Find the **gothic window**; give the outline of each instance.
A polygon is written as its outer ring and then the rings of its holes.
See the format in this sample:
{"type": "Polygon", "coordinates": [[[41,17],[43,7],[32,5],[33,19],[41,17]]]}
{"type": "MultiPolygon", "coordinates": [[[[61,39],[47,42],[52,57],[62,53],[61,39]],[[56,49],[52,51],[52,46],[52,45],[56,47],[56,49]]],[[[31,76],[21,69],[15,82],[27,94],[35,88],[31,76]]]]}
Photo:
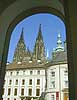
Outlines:
{"type": "Polygon", "coordinates": [[[39,96],[40,94],[40,89],[36,89],[36,96],[39,96]]]}
{"type": "Polygon", "coordinates": [[[21,92],[21,96],[24,95],[24,89],[22,87],[21,92]]]}
{"type": "Polygon", "coordinates": [[[37,79],[37,85],[40,85],[40,79],[37,79]]]}
{"type": "Polygon", "coordinates": [[[32,89],[31,90],[30,88],[28,93],[30,97],[32,94],[32,89]]]}
{"type": "Polygon", "coordinates": [[[32,85],[32,79],[29,80],[29,85],[32,85]]]}

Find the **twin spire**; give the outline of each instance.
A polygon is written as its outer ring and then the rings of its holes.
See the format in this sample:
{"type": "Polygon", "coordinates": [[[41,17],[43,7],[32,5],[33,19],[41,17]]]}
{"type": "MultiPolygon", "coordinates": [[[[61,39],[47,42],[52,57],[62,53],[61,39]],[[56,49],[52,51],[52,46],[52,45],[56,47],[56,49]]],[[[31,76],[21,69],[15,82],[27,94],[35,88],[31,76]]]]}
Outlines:
{"type": "MultiPolygon", "coordinates": [[[[29,58],[33,56],[35,60],[36,59],[38,58],[36,57],[34,57],[32,53],[30,52],[29,48],[27,49],[25,44],[24,41],[24,35],[23,37],[24,31],[23,33],[24,28],[22,28],[22,30],[19,41],[17,45],[17,47],[15,51],[14,60],[15,61],[17,62],[21,60],[21,61],[26,57],[29,58]],[[23,55],[23,53],[24,53],[24,54],[23,55]],[[29,56],[30,57],[28,57],[28,56],[29,56]]],[[[37,50],[37,51],[34,52],[34,54],[35,56],[39,56],[41,59],[44,55],[43,56],[44,52],[44,49],[43,45],[44,47],[43,40],[41,29],[41,25],[40,23],[39,28],[38,35],[36,39],[36,44],[35,42],[36,45],[34,48],[34,50],[37,50]],[[36,46],[38,47],[41,45],[38,44],[42,44],[41,47],[40,46],[41,50],[38,50],[36,49],[36,46]],[[42,42],[39,41],[42,40],[42,42]],[[39,43],[37,43],[38,40],[39,43]],[[36,55],[36,53],[37,53],[37,54],[36,55]],[[39,55],[39,53],[40,53],[40,54],[39,55]],[[42,49],[42,48],[43,48],[43,49],[42,49]]]]}
{"type": "MultiPolygon", "coordinates": [[[[47,50],[47,53],[45,57],[45,50],[43,39],[41,28],[41,23],[39,26],[38,36],[37,36],[35,44],[33,53],[31,53],[29,49],[30,48],[26,49],[26,46],[24,42],[24,35],[23,37],[24,31],[23,33],[24,28],[22,28],[22,30],[20,38],[18,43],[17,46],[14,57],[14,60],[17,61],[21,59],[22,59],[27,56],[27,59],[29,55],[30,56],[34,58],[35,59],[41,59],[45,60],[43,59],[47,56],[48,57],[49,56],[49,52],[47,50]],[[25,53],[26,51],[26,55],[25,53]],[[39,48],[40,48],[40,49],[39,50],[39,48]],[[23,53],[24,53],[24,54],[23,55],[23,53]],[[20,57],[19,58],[19,56],[20,56],[20,57]]],[[[59,51],[63,51],[64,49],[62,46],[62,44],[60,32],[58,33],[57,42],[57,46],[55,50],[53,51],[55,52],[59,51]]]]}
{"type": "MultiPolygon", "coordinates": [[[[38,37],[37,35],[37,40],[43,40],[43,38],[41,28],[41,23],[39,26],[38,37]]],[[[24,31],[23,33],[24,28],[22,28],[21,36],[20,37],[19,41],[23,41],[25,39],[23,38],[24,36],[23,37],[24,31]]]]}

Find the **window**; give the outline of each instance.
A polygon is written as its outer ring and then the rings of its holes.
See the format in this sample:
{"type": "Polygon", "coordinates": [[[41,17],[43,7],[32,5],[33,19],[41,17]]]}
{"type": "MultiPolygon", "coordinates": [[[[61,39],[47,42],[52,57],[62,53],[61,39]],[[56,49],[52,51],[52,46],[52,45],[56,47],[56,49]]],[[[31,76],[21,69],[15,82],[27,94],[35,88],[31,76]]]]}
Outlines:
{"type": "Polygon", "coordinates": [[[68,81],[65,81],[65,87],[68,87],[68,81]]]}
{"type": "Polygon", "coordinates": [[[18,85],[18,80],[16,80],[15,85],[18,85]]]}
{"type": "Polygon", "coordinates": [[[25,74],[25,70],[24,69],[23,74],[25,74]]]}
{"type": "Polygon", "coordinates": [[[17,88],[15,88],[14,90],[14,94],[16,97],[17,93],[17,88]]]}
{"type": "Polygon", "coordinates": [[[30,71],[30,75],[34,74],[33,73],[33,71],[30,71]]]}
{"type": "Polygon", "coordinates": [[[52,77],[55,77],[55,72],[53,70],[51,73],[52,77]]]}
{"type": "Polygon", "coordinates": [[[11,93],[11,88],[8,88],[8,95],[12,94],[11,93]]]}
{"type": "Polygon", "coordinates": [[[12,72],[10,72],[10,75],[12,75],[12,72]]]}
{"type": "Polygon", "coordinates": [[[38,69],[37,74],[40,75],[40,70],[39,71],[38,69]]]}
{"type": "Polygon", "coordinates": [[[36,89],[36,96],[39,96],[40,94],[40,89],[36,89]]]}
{"type": "Polygon", "coordinates": [[[29,85],[32,85],[32,79],[29,80],[29,85]]]}
{"type": "Polygon", "coordinates": [[[24,89],[21,89],[21,95],[24,95],[24,89]]]}
{"type": "Polygon", "coordinates": [[[65,77],[66,76],[68,76],[68,71],[66,69],[64,72],[65,77]]]}
{"type": "Polygon", "coordinates": [[[19,71],[17,71],[16,73],[18,76],[19,72],[19,71]]]}
{"type": "Polygon", "coordinates": [[[33,95],[32,94],[32,89],[29,89],[29,96],[33,95]]]}
{"type": "Polygon", "coordinates": [[[37,85],[40,85],[40,79],[37,79],[37,85]]]}
{"type": "Polygon", "coordinates": [[[55,88],[55,81],[52,81],[52,88],[55,88]]]}
{"type": "Polygon", "coordinates": [[[22,83],[23,86],[25,84],[25,80],[23,78],[22,83]]]}
{"type": "Polygon", "coordinates": [[[55,100],[55,99],[54,95],[51,95],[51,100],[55,100]]]}
{"type": "Polygon", "coordinates": [[[12,83],[12,80],[9,80],[9,85],[13,84],[12,83]]]}

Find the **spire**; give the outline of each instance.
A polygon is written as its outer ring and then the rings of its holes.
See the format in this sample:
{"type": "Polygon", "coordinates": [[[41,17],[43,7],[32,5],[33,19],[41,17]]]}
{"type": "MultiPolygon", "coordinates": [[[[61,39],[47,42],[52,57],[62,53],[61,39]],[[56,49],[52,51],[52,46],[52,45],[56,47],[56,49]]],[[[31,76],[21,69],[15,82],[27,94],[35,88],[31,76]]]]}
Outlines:
{"type": "Polygon", "coordinates": [[[41,23],[39,26],[39,30],[37,40],[43,40],[41,28],[41,23]]]}
{"type": "Polygon", "coordinates": [[[25,52],[26,48],[23,37],[23,27],[22,30],[19,41],[18,42],[15,52],[13,59],[14,61],[18,62],[23,60],[25,56],[25,52]]]}
{"type": "Polygon", "coordinates": [[[24,28],[22,28],[21,36],[20,37],[19,41],[23,41],[24,39],[23,40],[23,35],[24,31],[23,33],[24,28]]]}
{"type": "Polygon", "coordinates": [[[57,45],[56,50],[59,51],[63,51],[62,43],[61,38],[60,31],[58,34],[57,41],[57,45]]]}
{"type": "Polygon", "coordinates": [[[57,39],[58,37],[57,42],[57,47],[60,46],[62,46],[62,44],[60,32],[59,31],[58,35],[57,39]]]}
{"type": "Polygon", "coordinates": [[[34,48],[33,55],[34,59],[39,60],[40,59],[44,59],[45,57],[45,50],[43,38],[41,30],[41,23],[39,26],[38,36],[37,36],[34,48]]]}

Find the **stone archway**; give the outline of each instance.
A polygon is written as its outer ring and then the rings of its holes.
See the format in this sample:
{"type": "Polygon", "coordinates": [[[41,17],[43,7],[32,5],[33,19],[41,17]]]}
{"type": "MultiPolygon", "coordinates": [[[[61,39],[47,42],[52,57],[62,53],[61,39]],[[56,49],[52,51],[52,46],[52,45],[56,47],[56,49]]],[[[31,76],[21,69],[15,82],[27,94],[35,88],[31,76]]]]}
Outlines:
{"type": "MultiPolygon", "coordinates": [[[[17,20],[21,20],[17,17],[18,15],[19,17],[20,13],[27,11],[26,10],[28,11],[30,9],[37,8],[39,10],[38,8],[42,8],[40,9],[43,11],[35,12],[36,13],[44,12],[42,9],[43,8],[45,9],[45,13],[46,12],[55,14],[60,17],[62,18],[62,15],[64,15],[64,10],[62,4],[57,0],[49,0],[51,1],[45,0],[41,0],[41,3],[40,0],[36,1],[36,0],[29,1],[31,0],[19,0],[21,1],[12,0],[15,2],[7,3],[10,1],[7,1],[7,2],[0,11],[0,34],[1,32],[0,37],[0,100],[2,96],[1,94],[2,94],[1,90],[2,90],[4,75],[5,75],[5,69],[6,69],[5,67],[7,54],[8,50],[9,42],[11,35],[12,34],[10,34],[17,23],[12,24],[14,25],[13,27],[11,22],[14,21],[15,18],[17,18],[17,20]],[[53,2],[57,1],[57,6],[56,3],[53,2]],[[54,10],[52,11],[51,9],[53,8],[54,10]],[[50,8],[50,10],[48,9],[47,8],[50,8]],[[24,9],[21,9],[22,8],[24,9]],[[46,10],[47,9],[47,12],[46,10]]],[[[77,20],[76,18],[77,16],[76,14],[76,10],[77,6],[76,7],[77,1],[75,0],[76,1],[65,0],[64,4],[65,8],[65,16],[67,31],[67,33],[70,33],[68,34],[67,35],[68,44],[67,42],[68,52],[69,50],[68,54],[68,58],[69,66],[72,66],[70,67],[69,68],[69,72],[70,72],[69,76],[70,82],[69,81],[70,85],[70,96],[71,100],[76,100],[77,96],[76,94],[77,92],[76,86],[77,82],[76,76],[77,76],[76,72],[77,70],[77,66],[76,68],[77,63],[76,59],[77,55],[76,51],[77,49],[76,42],[77,44],[77,39],[75,39],[77,36],[77,34],[73,34],[77,32],[77,27],[76,29],[77,23],[76,24],[77,20]],[[70,21],[70,26],[69,24],[70,21]],[[71,30],[70,28],[71,26],[71,30]],[[72,87],[74,88],[71,88],[72,87]]],[[[1,0],[0,4],[2,4],[2,2],[6,3],[3,1],[5,0],[1,0]]],[[[33,13],[29,11],[28,14],[32,13],[33,15],[33,13]]],[[[22,17],[21,19],[23,19],[22,17]]],[[[34,13],[34,10],[33,11],[34,13]]]]}
{"type": "Polygon", "coordinates": [[[41,13],[48,13],[56,15],[62,19],[63,21],[64,19],[64,11],[63,6],[60,2],[56,0],[56,2],[54,2],[54,0],[48,2],[44,0],[40,2],[35,0],[34,1],[26,0],[19,0],[21,1],[17,1],[12,4],[6,8],[2,14],[1,14],[0,18],[2,19],[1,22],[1,26],[0,24],[1,28],[1,33],[3,33],[1,37],[1,39],[0,43],[2,43],[1,46],[0,52],[1,58],[1,64],[0,69],[1,67],[0,74],[0,84],[1,82],[0,87],[0,91],[1,95],[0,93],[0,98],[2,98],[2,92],[1,92],[3,85],[4,81],[3,81],[4,79],[6,67],[6,63],[8,51],[9,45],[11,34],[11,33],[16,25],[22,20],[27,17],[34,14],[41,13]],[[57,1],[57,6],[56,4],[57,1]]]}

